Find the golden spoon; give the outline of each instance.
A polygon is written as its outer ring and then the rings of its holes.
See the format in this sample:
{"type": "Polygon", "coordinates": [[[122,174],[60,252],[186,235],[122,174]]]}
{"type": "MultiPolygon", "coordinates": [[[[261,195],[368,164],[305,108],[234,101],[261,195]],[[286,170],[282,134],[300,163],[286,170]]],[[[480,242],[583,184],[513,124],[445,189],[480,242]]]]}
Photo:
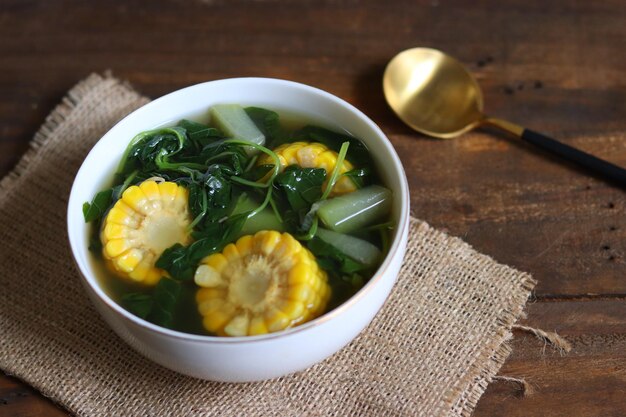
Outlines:
{"type": "Polygon", "coordinates": [[[507,121],[486,116],[483,112],[483,100],[479,85],[470,73],[460,62],[438,50],[426,48],[414,48],[399,53],[388,64],[383,79],[383,87],[386,100],[397,115],[410,127],[427,135],[444,139],[456,137],[482,125],[489,125],[497,127],[526,141],[596,172],[622,185],[626,185],[626,170],[603,160],[541,134],[507,121]]]}

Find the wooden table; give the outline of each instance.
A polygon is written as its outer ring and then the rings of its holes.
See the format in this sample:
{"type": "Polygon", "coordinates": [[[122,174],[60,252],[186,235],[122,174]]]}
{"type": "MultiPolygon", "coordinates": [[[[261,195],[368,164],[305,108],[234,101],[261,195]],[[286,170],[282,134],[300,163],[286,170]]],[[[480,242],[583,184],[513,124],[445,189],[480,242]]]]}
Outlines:
{"type": "MultiPolygon", "coordinates": [[[[626,416],[626,193],[576,168],[502,135],[485,133],[449,141],[428,140],[405,127],[388,109],[381,92],[381,75],[387,61],[400,50],[419,45],[444,49],[469,65],[481,83],[489,112],[549,134],[618,164],[626,165],[626,6],[623,0],[590,1],[492,0],[469,2],[463,0],[393,1],[226,1],[110,1],[97,7],[95,2],[2,0],[0,11],[0,175],[9,172],[27,148],[30,139],[47,114],[73,84],[91,72],[109,70],[152,98],[201,81],[238,76],[259,76],[289,79],[320,87],[356,105],[377,122],[389,136],[401,156],[410,181],[413,214],[461,238],[501,262],[532,273],[539,282],[524,324],[558,332],[572,343],[574,350],[564,357],[530,336],[516,333],[513,352],[500,374],[525,378],[536,389],[534,395],[522,398],[515,386],[500,382],[492,383],[476,408],[475,416],[626,416]]],[[[64,411],[14,379],[0,374],[0,415],[23,416],[65,415],[64,411]]]]}

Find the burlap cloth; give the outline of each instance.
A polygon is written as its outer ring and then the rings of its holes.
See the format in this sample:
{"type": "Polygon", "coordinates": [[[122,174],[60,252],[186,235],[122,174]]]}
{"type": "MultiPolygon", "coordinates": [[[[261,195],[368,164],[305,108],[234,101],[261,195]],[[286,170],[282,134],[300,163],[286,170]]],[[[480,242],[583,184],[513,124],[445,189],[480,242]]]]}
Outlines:
{"type": "Polygon", "coordinates": [[[114,78],[92,75],[72,89],[36,135],[31,148],[15,170],[0,182],[0,368],[25,381],[73,413],[82,416],[280,416],[317,415],[326,416],[371,415],[468,416],[510,352],[507,341],[535,282],[529,275],[500,264],[476,251],[459,239],[444,234],[415,219],[411,221],[407,254],[399,280],[386,304],[373,322],[355,341],[334,356],[304,372],[261,383],[229,384],[207,382],[179,375],[150,362],[131,349],[108,328],[89,303],[75,272],[66,236],[66,207],[71,184],[80,164],[92,146],[114,123],[148,100],[114,78]]]}

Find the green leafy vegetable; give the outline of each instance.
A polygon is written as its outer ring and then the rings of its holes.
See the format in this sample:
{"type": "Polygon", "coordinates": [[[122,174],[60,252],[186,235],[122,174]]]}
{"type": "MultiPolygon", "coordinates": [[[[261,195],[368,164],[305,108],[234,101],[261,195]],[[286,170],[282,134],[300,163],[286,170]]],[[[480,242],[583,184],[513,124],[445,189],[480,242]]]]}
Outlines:
{"type": "Polygon", "coordinates": [[[112,189],[106,189],[108,190],[101,191],[96,194],[91,203],[85,202],[83,205],[83,213],[85,222],[89,223],[102,218],[108,209],[111,204],[111,199],[113,191],[112,189]]]}
{"type": "Polygon", "coordinates": [[[175,244],[164,251],[155,264],[156,267],[166,270],[171,276],[181,281],[191,281],[194,275],[195,269],[198,266],[190,261],[189,256],[189,252],[188,248],[180,244],[175,244]]]}
{"type": "Polygon", "coordinates": [[[118,177],[126,176],[134,170],[147,171],[156,171],[160,169],[172,169],[170,159],[182,150],[189,144],[185,129],[178,127],[172,127],[170,128],[164,128],[143,132],[139,134],[132,140],[127,149],[117,172],[118,177]]]}
{"type": "Polygon", "coordinates": [[[286,141],[288,137],[280,125],[279,116],[276,112],[262,108],[256,107],[247,107],[245,110],[246,114],[250,117],[259,130],[265,135],[268,146],[274,148],[286,141]]]}
{"type": "Polygon", "coordinates": [[[200,144],[206,144],[216,140],[224,136],[222,132],[217,129],[191,120],[183,119],[176,125],[186,130],[185,131],[190,139],[199,143],[200,144]]]}
{"type": "Polygon", "coordinates": [[[273,170],[274,166],[272,165],[258,165],[243,173],[245,174],[241,177],[250,181],[259,182],[264,178],[273,170]]]}
{"type": "Polygon", "coordinates": [[[275,178],[275,183],[278,187],[282,188],[292,209],[297,212],[304,210],[308,211],[313,203],[322,197],[322,186],[326,178],[326,171],[322,168],[301,168],[295,165],[288,167],[280,174],[275,178]]]}
{"type": "Polygon", "coordinates": [[[216,222],[210,223],[203,231],[196,231],[192,234],[195,240],[191,245],[187,246],[177,244],[165,250],[157,261],[155,265],[159,268],[166,270],[174,279],[182,281],[189,281],[193,280],[194,273],[200,261],[207,256],[222,250],[226,245],[234,240],[239,234],[247,218],[247,213],[230,216],[226,221],[220,223],[216,222]]]}
{"type": "Polygon", "coordinates": [[[163,277],[157,284],[150,294],[138,293],[131,293],[127,294],[122,297],[122,304],[130,311],[134,314],[155,324],[165,327],[171,327],[173,322],[177,303],[181,295],[181,283],[171,279],[163,277]]]}
{"type": "Polygon", "coordinates": [[[153,302],[152,295],[148,294],[134,292],[123,295],[122,299],[122,303],[125,308],[137,316],[146,320],[151,311],[153,306],[153,302]]]}
{"type": "Polygon", "coordinates": [[[157,284],[152,295],[152,308],[147,318],[154,323],[169,328],[174,320],[174,314],[176,305],[181,293],[181,283],[164,277],[157,284]]]}
{"type": "Polygon", "coordinates": [[[308,241],[307,246],[319,261],[325,262],[327,267],[327,271],[331,271],[338,272],[342,274],[349,274],[367,269],[368,269],[368,266],[355,260],[339,250],[334,246],[324,241],[317,236],[308,241]]]}
{"type": "Polygon", "coordinates": [[[342,177],[346,177],[350,178],[357,188],[362,188],[372,183],[372,174],[370,168],[359,168],[357,169],[353,169],[342,174],[342,177]]]}

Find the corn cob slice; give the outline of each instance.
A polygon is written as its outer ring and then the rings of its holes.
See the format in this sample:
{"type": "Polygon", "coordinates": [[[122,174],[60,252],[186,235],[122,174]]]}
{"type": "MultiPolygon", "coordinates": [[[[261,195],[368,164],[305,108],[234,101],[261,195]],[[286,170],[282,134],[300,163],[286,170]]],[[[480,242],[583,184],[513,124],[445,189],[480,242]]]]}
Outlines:
{"type": "Polygon", "coordinates": [[[325,272],[320,269],[312,253],[289,234],[272,231],[261,231],[253,235],[242,236],[236,243],[227,245],[221,253],[212,254],[204,259],[195,273],[195,283],[201,287],[196,296],[199,311],[203,318],[203,325],[207,331],[223,336],[241,336],[262,334],[279,331],[313,319],[322,314],[330,297],[330,289],[325,272]]]}
{"type": "MultiPolygon", "coordinates": [[[[337,161],[338,154],[324,145],[316,142],[311,143],[307,142],[295,142],[283,144],[277,147],[274,151],[277,155],[280,161],[281,167],[281,172],[286,166],[293,165],[298,165],[304,168],[322,168],[326,170],[327,175],[327,179],[323,186],[324,191],[327,185],[328,178],[335,168],[337,161]]],[[[356,186],[350,178],[346,177],[340,177],[330,193],[331,197],[351,192],[356,190],[356,186]]],[[[348,161],[344,160],[338,174],[342,174],[353,169],[353,165],[348,161]]],[[[273,164],[271,156],[265,155],[259,159],[258,165],[273,164]]]]}
{"type": "Polygon", "coordinates": [[[190,240],[189,226],[191,222],[188,206],[188,193],[187,189],[172,182],[156,182],[148,179],[137,186],[131,186],[123,192],[122,196],[109,211],[104,220],[100,236],[103,246],[103,255],[109,268],[119,276],[149,285],[155,285],[166,272],[155,267],[155,263],[165,249],[177,243],[188,244],[190,240]]]}

